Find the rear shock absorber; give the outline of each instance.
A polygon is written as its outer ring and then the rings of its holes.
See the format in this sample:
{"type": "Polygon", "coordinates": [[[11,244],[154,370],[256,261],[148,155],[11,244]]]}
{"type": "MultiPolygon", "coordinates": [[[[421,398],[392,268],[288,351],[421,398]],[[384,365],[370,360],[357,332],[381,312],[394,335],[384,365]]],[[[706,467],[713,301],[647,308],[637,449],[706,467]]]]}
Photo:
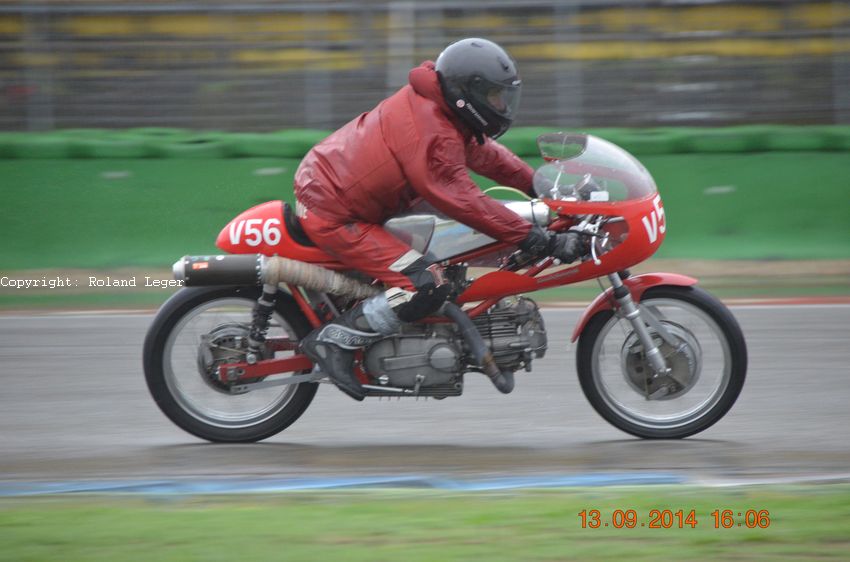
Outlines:
{"type": "Polygon", "coordinates": [[[256,363],[266,339],[266,334],[270,325],[270,319],[275,308],[278,290],[276,285],[268,284],[264,284],[262,294],[255,304],[253,309],[251,326],[248,338],[248,353],[245,360],[250,364],[256,363]]]}

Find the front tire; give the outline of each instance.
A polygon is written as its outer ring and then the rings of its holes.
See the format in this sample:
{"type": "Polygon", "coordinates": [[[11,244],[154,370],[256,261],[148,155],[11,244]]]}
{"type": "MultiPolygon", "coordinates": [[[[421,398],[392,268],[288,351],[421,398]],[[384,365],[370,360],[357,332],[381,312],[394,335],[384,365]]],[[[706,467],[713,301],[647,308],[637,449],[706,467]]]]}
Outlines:
{"type": "Polygon", "coordinates": [[[682,438],[701,432],[720,420],[734,404],[743,387],[747,366],[746,344],[739,325],[725,305],[698,287],[663,286],[646,290],[639,304],[651,310],[678,342],[677,347],[666,343],[650,327],[650,332],[673,370],[668,380],[650,377],[651,369],[641,354],[641,346],[628,320],[615,315],[612,310],[601,311],[592,317],[580,337],[577,350],[577,371],[582,390],[592,406],[604,419],[621,430],[642,438],[664,439],[682,438]]]}
{"type": "MultiPolygon", "coordinates": [[[[195,287],[179,289],[161,308],[149,329],[144,343],[143,360],[147,386],[159,408],[172,422],[193,435],[214,442],[255,442],[275,435],[296,421],[311,403],[318,386],[314,383],[270,387],[235,395],[206,375],[199,365],[199,349],[204,338],[214,333],[236,340],[251,322],[251,311],[261,291],[259,287],[195,287]]],[[[269,334],[300,340],[310,332],[311,326],[292,298],[284,292],[279,292],[269,334]]]]}

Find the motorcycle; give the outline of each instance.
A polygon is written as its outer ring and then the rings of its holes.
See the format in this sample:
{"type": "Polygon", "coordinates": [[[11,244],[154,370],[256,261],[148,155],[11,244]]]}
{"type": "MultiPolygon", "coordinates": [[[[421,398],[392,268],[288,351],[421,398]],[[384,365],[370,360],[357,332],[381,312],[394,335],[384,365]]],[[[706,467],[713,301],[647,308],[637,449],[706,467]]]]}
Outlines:
{"type": "MultiPolygon", "coordinates": [[[[572,334],[580,387],[594,409],[613,426],[641,438],[683,438],[707,429],[727,414],[744,386],[748,353],[742,332],[731,312],[690,277],[665,272],[631,276],[628,268],[647,259],[658,249],[666,234],[665,211],[653,178],[639,161],[618,146],[589,134],[553,133],[537,138],[544,164],[534,174],[535,199],[502,202],[523,217],[554,232],[577,231],[586,242],[586,255],[572,264],[527,255],[423,206],[385,222],[385,229],[442,265],[455,290],[439,314],[411,324],[357,353],[356,372],[368,397],[460,397],[466,373],[508,374],[532,368],[533,361],[544,358],[548,344],[544,322],[537,305],[526,293],[592,279],[611,284],[586,308],[572,334]],[[469,268],[489,268],[481,277],[471,278],[469,268]]],[[[174,276],[184,284],[160,309],[146,335],[143,358],[147,386],[162,412],[179,427],[203,439],[219,442],[248,442],[266,439],[293,424],[310,404],[320,383],[331,383],[299,350],[299,341],[311,331],[384,287],[350,270],[308,240],[289,204],[273,200],[239,214],[219,234],[216,245],[229,255],[183,257],[174,264],[174,276]]]]}

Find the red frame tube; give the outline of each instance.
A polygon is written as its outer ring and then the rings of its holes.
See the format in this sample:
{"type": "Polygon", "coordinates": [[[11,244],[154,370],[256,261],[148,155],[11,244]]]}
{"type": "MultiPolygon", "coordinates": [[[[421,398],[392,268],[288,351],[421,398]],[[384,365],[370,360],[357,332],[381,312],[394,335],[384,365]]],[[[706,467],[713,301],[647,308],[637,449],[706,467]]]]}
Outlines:
{"type": "Polygon", "coordinates": [[[301,292],[300,288],[291,284],[286,285],[299,307],[305,315],[313,328],[317,328],[323,324],[316,314],[312,307],[301,292]]]}

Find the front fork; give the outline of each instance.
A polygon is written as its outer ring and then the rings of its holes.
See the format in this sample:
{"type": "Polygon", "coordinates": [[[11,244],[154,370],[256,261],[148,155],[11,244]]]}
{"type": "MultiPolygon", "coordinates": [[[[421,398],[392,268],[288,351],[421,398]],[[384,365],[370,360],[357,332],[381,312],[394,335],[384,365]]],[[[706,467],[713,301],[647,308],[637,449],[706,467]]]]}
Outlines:
{"type": "MultiPolygon", "coordinates": [[[[621,273],[608,274],[608,278],[612,285],[614,297],[619,305],[620,312],[631,324],[643,347],[648,361],[655,375],[660,376],[670,372],[662,354],[649,332],[646,321],[642,316],[641,309],[634,301],[629,290],[623,283],[623,278],[628,276],[627,272],[623,272],[621,278],[621,273]]],[[[659,324],[652,319],[647,319],[652,324],[659,324]]],[[[646,314],[651,314],[647,310],[646,314]]]]}

